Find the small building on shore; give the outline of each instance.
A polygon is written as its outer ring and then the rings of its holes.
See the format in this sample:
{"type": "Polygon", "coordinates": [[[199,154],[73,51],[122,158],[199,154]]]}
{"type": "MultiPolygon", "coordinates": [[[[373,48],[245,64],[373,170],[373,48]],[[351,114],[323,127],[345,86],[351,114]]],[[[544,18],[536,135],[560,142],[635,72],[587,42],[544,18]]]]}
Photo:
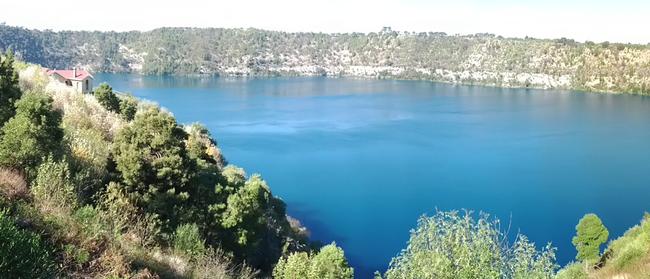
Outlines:
{"type": "Polygon", "coordinates": [[[64,70],[46,69],[46,72],[50,78],[54,79],[70,87],[74,88],[77,92],[84,93],[89,93],[92,91],[94,78],[89,72],[84,70],[79,70],[75,68],[71,70],[64,70]]]}

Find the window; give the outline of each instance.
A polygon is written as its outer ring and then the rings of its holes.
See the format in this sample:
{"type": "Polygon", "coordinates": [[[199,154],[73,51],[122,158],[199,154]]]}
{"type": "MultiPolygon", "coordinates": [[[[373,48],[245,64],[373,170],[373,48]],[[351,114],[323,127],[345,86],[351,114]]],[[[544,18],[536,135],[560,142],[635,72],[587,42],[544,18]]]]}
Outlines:
{"type": "Polygon", "coordinates": [[[85,81],[85,86],[84,91],[90,90],[89,89],[89,81],[87,78],[85,81]]]}
{"type": "Polygon", "coordinates": [[[65,83],[67,86],[72,86],[72,82],[70,80],[66,80],[65,83]]]}

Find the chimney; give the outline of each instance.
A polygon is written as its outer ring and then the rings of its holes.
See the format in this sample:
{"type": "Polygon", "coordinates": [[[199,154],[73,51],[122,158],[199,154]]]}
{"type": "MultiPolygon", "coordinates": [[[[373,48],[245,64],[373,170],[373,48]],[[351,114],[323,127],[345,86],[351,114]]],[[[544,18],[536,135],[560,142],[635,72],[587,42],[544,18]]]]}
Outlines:
{"type": "Polygon", "coordinates": [[[73,78],[76,78],[77,76],[76,67],[73,67],[73,78]]]}

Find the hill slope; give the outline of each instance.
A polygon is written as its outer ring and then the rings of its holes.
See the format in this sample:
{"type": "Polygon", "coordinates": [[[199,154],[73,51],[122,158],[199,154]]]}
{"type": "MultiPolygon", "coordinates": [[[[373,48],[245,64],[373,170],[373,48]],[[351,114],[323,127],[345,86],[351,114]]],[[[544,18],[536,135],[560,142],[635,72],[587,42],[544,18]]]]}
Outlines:
{"type": "Polygon", "coordinates": [[[146,74],[192,74],[197,73],[227,75],[316,75],[376,78],[420,79],[446,82],[511,87],[551,88],[650,94],[650,46],[637,45],[580,43],[567,39],[552,40],[504,38],[488,34],[450,36],[443,33],[419,33],[397,32],[387,29],[377,33],[326,34],[318,33],[289,33],[251,29],[163,28],[145,32],[59,32],[32,30],[3,25],[0,28],[0,51],[11,47],[24,60],[52,68],[85,67],[94,71],[111,72],[136,72],[146,74]]]}

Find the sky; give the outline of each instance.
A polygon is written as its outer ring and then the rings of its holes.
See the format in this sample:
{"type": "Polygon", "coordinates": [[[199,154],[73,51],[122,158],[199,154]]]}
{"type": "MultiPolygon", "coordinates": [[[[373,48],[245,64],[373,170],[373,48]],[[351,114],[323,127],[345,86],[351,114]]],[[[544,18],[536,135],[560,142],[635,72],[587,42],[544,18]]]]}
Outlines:
{"type": "Polygon", "coordinates": [[[293,32],[377,32],[387,25],[395,31],[438,32],[457,34],[490,33],[510,37],[560,38],[565,37],[581,41],[637,43],[650,44],[650,34],[648,30],[650,14],[650,0],[495,0],[491,1],[469,0],[392,0],[228,0],[173,0],[146,1],[138,0],[12,0],[2,4],[0,12],[0,23],[37,29],[123,31],[137,30],[144,31],[160,27],[218,27],[255,28],[293,32]]]}

